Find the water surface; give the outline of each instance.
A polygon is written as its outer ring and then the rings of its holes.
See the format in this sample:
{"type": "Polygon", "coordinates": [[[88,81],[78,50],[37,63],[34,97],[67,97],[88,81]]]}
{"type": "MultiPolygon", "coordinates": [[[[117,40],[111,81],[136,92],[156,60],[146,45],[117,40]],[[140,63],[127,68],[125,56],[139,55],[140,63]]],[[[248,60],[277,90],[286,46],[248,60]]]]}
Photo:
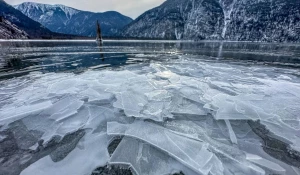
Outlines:
{"type": "Polygon", "coordinates": [[[0,41],[0,78],[19,76],[32,71],[40,71],[44,73],[49,72],[65,72],[65,71],[77,73],[90,69],[96,69],[106,67],[119,67],[123,65],[139,63],[144,62],[148,62],[152,60],[159,60],[163,61],[178,55],[183,55],[187,54],[192,55],[207,56],[198,59],[207,59],[223,61],[244,61],[240,63],[272,65],[292,67],[299,68],[300,62],[300,46],[296,44],[280,44],[241,42],[214,42],[210,41],[204,42],[187,42],[165,41],[107,41],[101,46],[93,41],[0,41]]]}

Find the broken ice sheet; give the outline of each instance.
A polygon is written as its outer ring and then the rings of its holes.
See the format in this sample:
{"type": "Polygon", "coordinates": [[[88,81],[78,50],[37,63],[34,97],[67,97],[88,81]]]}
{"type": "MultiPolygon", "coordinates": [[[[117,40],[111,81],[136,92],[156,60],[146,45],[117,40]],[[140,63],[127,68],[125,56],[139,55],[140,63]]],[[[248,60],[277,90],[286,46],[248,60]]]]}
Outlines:
{"type": "Polygon", "coordinates": [[[233,130],[229,120],[225,120],[226,126],[227,126],[231,141],[233,142],[231,143],[237,144],[237,139],[235,134],[233,130]]]}
{"type": "Polygon", "coordinates": [[[104,166],[109,159],[109,155],[107,149],[108,143],[108,139],[106,133],[100,133],[94,134],[88,133],[81,139],[76,148],[69,153],[63,160],[56,162],[53,161],[50,156],[47,156],[30,165],[30,166],[21,172],[21,175],[29,175],[36,174],[51,175],[63,173],[63,174],[82,175],[90,175],[94,169],[100,166],[104,166]]]}
{"type": "Polygon", "coordinates": [[[272,136],[273,137],[282,141],[285,143],[290,144],[290,147],[295,150],[299,152],[300,152],[300,131],[290,127],[287,127],[279,118],[279,120],[274,119],[272,120],[261,121],[262,124],[265,125],[268,130],[272,136]]]}
{"type": "Polygon", "coordinates": [[[99,93],[96,89],[98,88],[92,89],[93,88],[89,88],[79,93],[80,95],[84,97],[88,97],[88,101],[91,102],[110,103],[112,100],[114,96],[110,93],[104,92],[103,90],[100,92],[99,93]]]}
{"type": "Polygon", "coordinates": [[[78,113],[73,116],[68,118],[61,121],[62,124],[59,127],[56,132],[56,135],[60,135],[62,136],[68,133],[71,133],[83,128],[86,129],[90,129],[95,130],[99,127],[102,127],[102,130],[106,130],[106,125],[105,120],[106,122],[106,117],[104,114],[106,110],[107,109],[97,106],[89,105],[85,105],[78,113]]]}
{"type": "MultiPolygon", "coordinates": [[[[41,138],[42,139],[47,143],[50,140],[55,136],[59,136],[63,137],[65,135],[76,131],[79,129],[88,129],[92,131],[93,132],[101,132],[106,131],[106,124],[107,118],[113,118],[114,116],[113,112],[112,112],[108,109],[103,107],[92,105],[84,105],[79,112],[75,114],[70,117],[63,120],[52,122],[50,126],[43,128],[39,128],[40,130],[45,131],[41,138]]],[[[34,124],[30,124],[31,129],[36,127],[36,125],[34,124]]]]}
{"type": "Polygon", "coordinates": [[[179,81],[180,80],[180,76],[179,76],[176,74],[170,71],[162,71],[164,72],[159,72],[155,74],[156,76],[164,80],[165,79],[166,81],[166,79],[173,83],[175,83],[179,81]]]}
{"type": "Polygon", "coordinates": [[[145,94],[148,99],[148,100],[153,101],[171,101],[171,99],[172,95],[169,92],[165,90],[153,90],[155,91],[147,92],[145,94]]]}
{"type": "Polygon", "coordinates": [[[179,173],[181,170],[184,174],[195,175],[197,174],[181,164],[176,160],[164,152],[142,141],[132,138],[128,137],[124,137],[120,144],[114,152],[108,164],[117,165],[128,165],[139,175],[157,175],[179,173]]]}
{"type": "MultiPolygon", "coordinates": [[[[214,96],[211,104],[217,108],[218,109],[216,112],[215,118],[218,120],[222,119],[239,120],[253,120],[264,119],[266,119],[261,117],[266,116],[262,109],[260,108],[255,106],[250,103],[250,101],[257,100],[252,98],[254,97],[245,95],[233,96],[223,94],[219,94],[215,96],[214,96]],[[261,111],[261,116],[260,114],[261,111]]],[[[259,95],[258,97],[257,95],[258,99],[260,99],[259,95]]]]}
{"type": "Polygon", "coordinates": [[[172,98],[172,100],[170,106],[171,113],[175,114],[179,114],[192,115],[203,116],[207,115],[207,111],[203,108],[203,104],[193,101],[183,97],[178,94],[175,93],[172,98]]]}
{"type": "Polygon", "coordinates": [[[52,119],[56,121],[59,121],[65,119],[70,116],[76,114],[78,109],[82,106],[84,102],[83,101],[76,99],[78,98],[67,96],[69,97],[67,97],[53,105],[53,108],[52,108],[47,111],[44,112],[46,113],[50,113],[50,112],[54,113],[49,117],[52,119]]]}
{"type": "Polygon", "coordinates": [[[126,91],[119,93],[116,95],[117,101],[113,104],[115,108],[123,109],[126,115],[129,117],[146,118],[157,121],[163,121],[164,118],[172,117],[168,110],[171,100],[170,95],[165,91],[157,91],[153,89],[153,88],[149,86],[150,87],[144,88],[145,87],[138,89],[129,89],[126,91]],[[150,91],[153,90],[155,91],[150,91]]]}
{"type": "Polygon", "coordinates": [[[158,126],[149,122],[141,121],[136,121],[131,124],[122,124],[115,122],[108,122],[107,129],[108,135],[123,135],[136,138],[144,141],[167,153],[188,167],[192,168],[196,172],[207,175],[208,173],[217,174],[222,174],[224,168],[223,168],[222,164],[216,156],[207,149],[207,145],[204,143],[183,137],[179,135],[175,134],[160,126],[158,126]]]}
{"type": "Polygon", "coordinates": [[[43,110],[48,108],[52,106],[52,105],[51,101],[45,101],[40,103],[29,105],[19,106],[21,107],[11,105],[11,107],[0,111],[0,125],[3,124],[7,124],[7,122],[12,122],[22,118],[28,115],[32,114],[36,114],[43,110]]]}
{"type": "MultiPolygon", "coordinates": [[[[198,121],[183,121],[185,120],[177,121],[169,121],[164,124],[164,127],[175,133],[188,138],[198,140],[208,144],[210,150],[219,158],[223,165],[224,169],[224,174],[248,174],[258,175],[265,174],[265,170],[254,164],[246,159],[245,149],[244,151],[240,146],[232,145],[230,142],[226,141],[226,138],[222,137],[222,132],[224,132],[219,130],[227,129],[224,121],[222,125],[218,124],[217,125],[218,121],[212,122],[212,118],[207,117],[207,119],[203,119],[198,121]],[[215,138],[215,136],[218,132],[220,139],[215,138]]],[[[244,131],[242,130],[245,128],[235,127],[235,130],[240,137],[241,138],[236,138],[239,140],[238,143],[243,142],[253,142],[253,139],[257,139],[257,136],[254,137],[248,134],[239,134],[244,132],[248,132],[248,130],[244,131]]],[[[256,146],[260,147],[259,140],[256,140],[256,146]]],[[[255,148],[254,151],[258,151],[255,148]]]]}
{"type": "Polygon", "coordinates": [[[275,163],[265,159],[259,156],[251,154],[247,153],[249,154],[246,154],[246,159],[258,165],[269,169],[276,173],[285,174],[285,169],[284,169],[279,165],[275,163]]]}
{"type": "MultiPolygon", "coordinates": [[[[1,97],[0,124],[6,125],[21,118],[29,133],[33,131],[37,134],[37,138],[21,147],[26,149],[37,141],[36,139],[44,139],[45,144],[58,134],[62,138],[67,134],[83,129],[94,134],[105,132],[118,135],[127,135],[146,142],[155,149],[171,156],[175,160],[199,173],[224,174],[264,174],[270,171],[269,163],[262,167],[246,159],[246,151],[241,147],[241,143],[255,143],[254,148],[260,147],[263,142],[252,130],[247,124],[248,120],[259,120],[272,137],[279,139],[286,143],[291,150],[299,150],[299,129],[300,93],[298,77],[290,79],[280,75],[285,74],[281,69],[231,64],[199,60],[183,56],[179,59],[167,61],[163,64],[153,63],[131,67],[126,66],[116,70],[87,71],[76,75],[68,73],[31,74],[22,79],[6,80],[0,90],[1,97]],[[156,122],[144,122],[129,124],[123,124],[133,122],[136,118],[149,119],[156,122]],[[207,157],[207,162],[198,157],[207,157]],[[105,127],[109,120],[109,128],[105,127]],[[195,116],[191,121],[190,115],[195,116]]],[[[127,161],[135,164],[136,169],[142,168],[134,158],[127,161]]],[[[146,156],[138,153],[139,161],[144,160],[146,156]]],[[[129,148],[125,144],[132,144],[127,142],[120,148],[129,148]]],[[[146,145],[142,150],[149,150],[146,145]]],[[[256,154],[257,149],[250,153],[256,154]]],[[[8,127],[1,127],[2,131],[8,127]]],[[[51,167],[48,171],[55,171],[51,167]]],[[[282,164],[275,162],[286,169],[282,164]]],[[[137,148],[136,144],[131,146],[137,148]]],[[[263,155],[257,154],[266,159],[263,155]]],[[[26,156],[22,161],[27,160],[26,156]]],[[[22,142],[22,138],[17,140],[22,142]]],[[[77,148],[81,148],[79,143],[77,148]]],[[[117,152],[114,156],[118,156],[117,152]]]]}
{"type": "Polygon", "coordinates": [[[50,86],[49,90],[51,93],[60,94],[75,93],[79,91],[78,86],[78,82],[80,82],[80,79],[75,78],[71,78],[66,80],[60,81],[59,81],[51,85],[50,86]]]}

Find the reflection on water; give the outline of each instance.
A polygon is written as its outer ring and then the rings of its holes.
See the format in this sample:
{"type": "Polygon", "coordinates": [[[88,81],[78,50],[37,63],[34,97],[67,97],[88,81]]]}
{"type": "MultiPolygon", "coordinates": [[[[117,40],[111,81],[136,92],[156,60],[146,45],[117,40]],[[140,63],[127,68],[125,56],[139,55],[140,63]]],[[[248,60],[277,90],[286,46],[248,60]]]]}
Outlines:
{"type": "Polygon", "coordinates": [[[4,67],[15,69],[13,68],[18,69],[22,66],[22,62],[21,58],[13,58],[9,59],[5,59],[5,63],[4,67]]]}
{"type": "Polygon", "coordinates": [[[221,61],[233,60],[263,64],[268,64],[282,66],[299,67],[300,63],[300,45],[292,44],[274,44],[258,43],[236,42],[181,42],[159,41],[110,41],[104,42],[104,45],[91,41],[32,41],[28,42],[6,41],[0,42],[0,78],[8,78],[19,75],[22,75],[32,71],[40,71],[44,73],[49,72],[60,72],[67,71],[77,73],[90,69],[100,69],[106,67],[114,68],[129,64],[134,64],[144,62],[149,62],[154,60],[165,61],[179,55],[186,54],[195,56],[199,56],[199,59],[209,59],[221,61]]]}
{"type": "Polygon", "coordinates": [[[219,47],[218,58],[222,58],[223,46],[223,42],[221,42],[219,47]]]}
{"type": "Polygon", "coordinates": [[[97,44],[99,48],[100,52],[100,57],[103,62],[104,60],[103,47],[103,43],[102,42],[98,42],[97,44]]]}

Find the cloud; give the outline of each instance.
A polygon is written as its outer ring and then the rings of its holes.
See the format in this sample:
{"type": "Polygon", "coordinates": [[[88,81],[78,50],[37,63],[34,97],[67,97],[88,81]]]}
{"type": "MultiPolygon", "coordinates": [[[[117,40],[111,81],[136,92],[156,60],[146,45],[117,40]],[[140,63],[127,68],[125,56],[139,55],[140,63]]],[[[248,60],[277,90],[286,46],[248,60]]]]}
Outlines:
{"type": "Polygon", "coordinates": [[[23,0],[4,0],[8,3],[14,5],[19,4],[23,2],[29,2],[27,1],[33,2],[49,4],[61,4],[72,7],[77,9],[96,12],[115,11],[117,11],[121,13],[130,17],[135,18],[142,14],[142,13],[146,11],[162,4],[165,0],[27,0],[29,1],[23,0]]]}

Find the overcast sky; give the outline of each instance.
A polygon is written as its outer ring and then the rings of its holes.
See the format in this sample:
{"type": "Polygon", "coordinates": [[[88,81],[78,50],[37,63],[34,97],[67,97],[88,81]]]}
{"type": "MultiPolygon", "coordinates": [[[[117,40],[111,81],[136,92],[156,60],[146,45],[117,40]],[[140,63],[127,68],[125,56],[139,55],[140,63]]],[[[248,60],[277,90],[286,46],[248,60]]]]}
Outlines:
{"type": "Polygon", "coordinates": [[[84,10],[96,12],[115,11],[117,11],[121,13],[134,19],[140,15],[144,12],[163,3],[166,0],[4,0],[8,3],[12,5],[16,5],[21,3],[30,1],[31,2],[35,2],[49,4],[61,4],[75,8],[80,10],[84,10]]]}

